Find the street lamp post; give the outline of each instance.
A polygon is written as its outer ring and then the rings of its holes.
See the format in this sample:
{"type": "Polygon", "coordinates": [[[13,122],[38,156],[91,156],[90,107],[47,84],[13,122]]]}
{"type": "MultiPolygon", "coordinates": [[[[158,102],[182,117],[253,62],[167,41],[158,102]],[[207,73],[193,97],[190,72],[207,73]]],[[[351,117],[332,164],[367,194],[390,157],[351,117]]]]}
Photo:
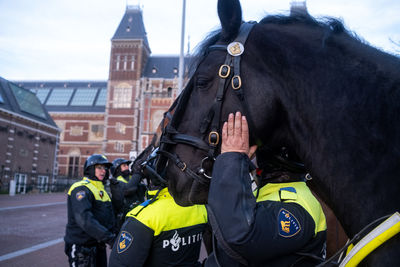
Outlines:
{"type": "Polygon", "coordinates": [[[180,56],[179,59],[179,67],[178,86],[178,96],[182,91],[183,84],[184,68],[184,51],[185,23],[185,14],[186,4],[186,0],[183,0],[182,17],[181,36],[180,56]]]}

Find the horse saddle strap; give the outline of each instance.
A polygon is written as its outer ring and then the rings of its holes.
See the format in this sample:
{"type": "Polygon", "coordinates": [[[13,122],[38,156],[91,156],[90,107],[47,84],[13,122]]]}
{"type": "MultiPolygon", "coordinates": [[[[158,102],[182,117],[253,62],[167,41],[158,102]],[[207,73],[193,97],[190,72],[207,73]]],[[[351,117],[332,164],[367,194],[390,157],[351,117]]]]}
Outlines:
{"type": "Polygon", "coordinates": [[[213,233],[218,242],[219,245],[224,251],[227,255],[236,261],[245,266],[249,266],[247,260],[242,257],[242,256],[229,246],[229,245],[224,239],[217,221],[214,214],[212,210],[208,208],[208,204],[207,206],[206,204],[209,221],[213,230],[213,233]]]}

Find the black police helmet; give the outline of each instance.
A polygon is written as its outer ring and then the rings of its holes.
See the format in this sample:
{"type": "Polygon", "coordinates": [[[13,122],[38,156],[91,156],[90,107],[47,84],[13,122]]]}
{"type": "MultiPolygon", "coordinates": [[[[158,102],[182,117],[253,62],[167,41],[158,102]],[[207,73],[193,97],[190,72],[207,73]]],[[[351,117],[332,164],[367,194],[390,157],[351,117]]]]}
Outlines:
{"type": "Polygon", "coordinates": [[[116,159],[112,162],[111,170],[110,168],[110,170],[113,177],[116,177],[118,173],[120,165],[124,164],[124,163],[129,165],[133,161],[122,159],[124,158],[118,158],[116,159]]]}
{"type": "Polygon", "coordinates": [[[92,166],[99,165],[103,165],[109,168],[112,166],[112,162],[111,164],[106,157],[106,156],[99,154],[93,154],[85,161],[84,168],[84,173],[85,175],[89,175],[91,174],[90,169],[93,169],[92,166]]]}

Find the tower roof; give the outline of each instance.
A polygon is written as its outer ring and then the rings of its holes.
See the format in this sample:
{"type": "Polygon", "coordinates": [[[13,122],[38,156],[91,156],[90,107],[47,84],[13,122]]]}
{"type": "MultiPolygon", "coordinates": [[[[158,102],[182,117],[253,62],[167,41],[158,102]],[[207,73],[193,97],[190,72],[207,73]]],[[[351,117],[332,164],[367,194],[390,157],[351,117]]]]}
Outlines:
{"type": "Polygon", "coordinates": [[[144,25],[142,11],[139,6],[127,6],[125,13],[112,39],[113,40],[131,40],[140,39],[144,40],[144,43],[149,47],[147,36],[144,25]]]}

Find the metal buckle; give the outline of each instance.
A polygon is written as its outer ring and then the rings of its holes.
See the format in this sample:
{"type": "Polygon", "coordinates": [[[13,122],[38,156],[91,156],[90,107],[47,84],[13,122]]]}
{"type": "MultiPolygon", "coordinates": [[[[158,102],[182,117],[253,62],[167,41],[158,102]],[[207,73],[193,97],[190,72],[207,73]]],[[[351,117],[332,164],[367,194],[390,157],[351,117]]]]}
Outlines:
{"type": "Polygon", "coordinates": [[[220,66],[219,73],[218,73],[220,77],[225,79],[226,78],[228,77],[230,73],[230,69],[231,69],[229,65],[224,64],[220,66]]]}
{"type": "Polygon", "coordinates": [[[239,75],[235,75],[232,79],[232,88],[235,90],[239,89],[241,86],[242,85],[240,76],[239,75]]]}
{"type": "Polygon", "coordinates": [[[199,171],[198,170],[198,174],[202,175],[209,179],[210,179],[213,177],[211,176],[207,174],[206,174],[205,170],[203,166],[205,160],[213,160],[211,161],[215,162],[215,158],[211,157],[206,157],[202,159],[199,171]]]}
{"type": "Polygon", "coordinates": [[[215,131],[211,131],[209,134],[208,140],[210,145],[216,146],[217,145],[218,145],[220,137],[219,139],[219,133],[215,131]],[[211,140],[215,138],[217,140],[211,140]]]}
{"type": "Polygon", "coordinates": [[[180,168],[182,172],[185,171],[186,167],[187,167],[186,164],[187,163],[181,162],[183,163],[183,167],[181,168],[180,168]]]}

